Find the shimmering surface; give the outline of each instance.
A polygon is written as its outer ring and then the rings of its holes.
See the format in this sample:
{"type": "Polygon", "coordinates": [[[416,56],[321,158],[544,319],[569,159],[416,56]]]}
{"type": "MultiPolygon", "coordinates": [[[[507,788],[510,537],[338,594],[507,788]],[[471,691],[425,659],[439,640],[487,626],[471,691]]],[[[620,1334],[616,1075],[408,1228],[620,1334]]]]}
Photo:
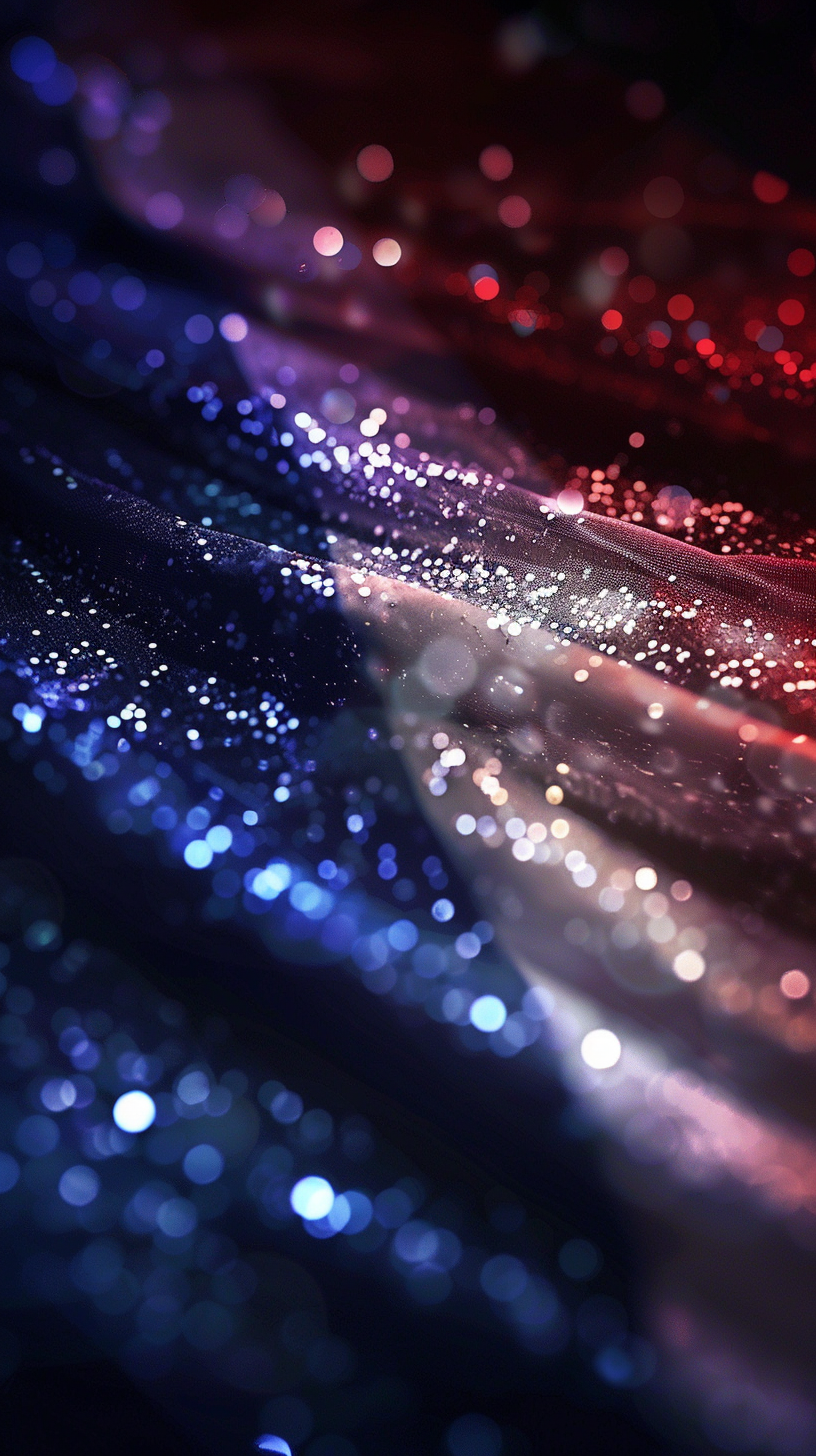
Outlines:
{"type": "MultiPolygon", "coordinates": [[[[765,1313],[806,1310],[816,1215],[816,1159],[809,1097],[813,1052],[814,539],[811,518],[706,465],[700,444],[665,468],[665,442],[693,432],[714,452],[775,449],[790,471],[812,455],[811,205],[776,173],[739,164],[687,130],[635,158],[617,189],[570,193],[552,157],[534,162],[514,140],[471,142],[444,177],[355,131],[332,185],[245,83],[200,53],[151,77],[101,29],[92,42],[18,37],[7,56],[15,105],[36,108],[25,186],[41,190],[4,224],[2,276],[10,364],[2,379],[3,767],[31,853],[10,845],[2,871],[4,1112],[0,1212],[13,1233],[14,1299],[58,1306],[197,1433],[213,1421],[226,1448],[348,1456],[381,1449],[378,1421],[459,1456],[528,1450],[498,1398],[503,1381],[573,1381],[585,1402],[637,1399],[677,1444],[703,1437],[723,1449],[807,1454],[816,1438],[807,1336],[780,1362],[765,1313]],[[604,1197],[622,1209],[643,1295],[628,1301],[615,1230],[559,1185],[588,1139],[600,1150],[604,1197]],[[495,1383],[452,1373],[443,1420],[436,1355],[409,1375],[400,1342],[420,1325],[476,1363],[495,1383]],[[461,371],[453,350],[495,378],[549,402],[531,426],[461,371]],[[508,1190],[460,1165],[483,1136],[508,1190]],[[81,186],[122,229],[83,224],[76,199],[81,186]],[[352,1307],[364,1282],[379,1312],[369,1327],[352,1307]],[[733,257],[708,260],[708,237],[730,231],[733,257]],[[588,401],[612,418],[582,438],[588,401]],[[333,1079],[313,1058],[313,1044],[342,1068],[333,1079]],[[746,1247],[759,1273],[742,1289],[746,1247]],[[409,1135],[411,1117],[443,1132],[409,1135]]],[[[532,18],[497,31],[495,56],[513,84],[548,55],[554,86],[576,84],[568,51],[532,18]]],[[[655,81],[631,79],[614,93],[628,127],[658,122],[667,99],[655,81]]]]}

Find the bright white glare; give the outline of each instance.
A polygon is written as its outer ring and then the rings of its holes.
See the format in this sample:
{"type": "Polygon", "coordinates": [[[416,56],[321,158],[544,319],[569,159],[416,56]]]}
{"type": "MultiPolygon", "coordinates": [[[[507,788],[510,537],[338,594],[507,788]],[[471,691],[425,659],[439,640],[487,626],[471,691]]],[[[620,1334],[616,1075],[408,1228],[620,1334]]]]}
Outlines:
{"type": "Polygon", "coordinates": [[[335,1201],[334,1191],[328,1181],[321,1177],[312,1175],[299,1180],[291,1190],[290,1201],[293,1210],[307,1221],[316,1221],[329,1214],[335,1201]]]}
{"type": "Polygon", "coordinates": [[[687,949],[678,953],[673,960],[673,969],[676,976],[684,982],[693,982],[699,980],[704,974],[706,967],[704,958],[695,950],[687,949]]]}
{"type": "Polygon", "coordinates": [[[469,1017],[472,1025],[482,1032],[488,1033],[500,1030],[507,1020],[507,1010],[502,1000],[494,995],[487,994],[477,998],[470,1007],[469,1017]]]}
{"type": "Polygon", "coordinates": [[[396,239],[384,238],[377,241],[374,245],[372,251],[375,263],[383,267],[391,267],[397,264],[402,256],[402,250],[396,239]]]}
{"type": "Polygon", "coordinates": [[[120,1096],[113,1107],[113,1120],[119,1128],[128,1133],[140,1133],[151,1126],[156,1116],[156,1107],[152,1098],[142,1090],[132,1090],[120,1096]]]}
{"type": "Polygon", "coordinates": [[[622,1050],[620,1039],[609,1029],[598,1028],[586,1034],[581,1043],[581,1055],[586,1065],[595,1070],[607,1070],[616,1065],[620,1058],[622,1050]]]}

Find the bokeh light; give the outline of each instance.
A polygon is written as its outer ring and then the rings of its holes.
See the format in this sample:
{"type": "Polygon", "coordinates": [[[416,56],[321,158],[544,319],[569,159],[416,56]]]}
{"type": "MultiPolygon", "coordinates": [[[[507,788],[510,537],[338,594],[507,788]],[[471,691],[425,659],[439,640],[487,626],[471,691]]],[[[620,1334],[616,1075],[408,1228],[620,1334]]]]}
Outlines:
{"type": "Polygon", "coordinates": [[[394,238],[382,238],[373,245],[372,254],[375,262],[382,267],[393,267],[399,262],[402,256],[402,250],[400,245],[394,238]]]}
{"type": "Polygon", "coordinates": [[[506,227],[513,229],[519,229],[525,226],[530,221],[532,210],[529,202],[524,197],[517,194],[511,194],[501,200],[498,207],[498,214],[501,221],[506,227]]]}
{"type": "Polygon", "coordinates": [[[362,177],[369,182],[378,183],[385,181],[391,176],[394,170],[394,162],[391,152],[384,146],[377,144],[370,144],[363,148],[357,156],[357,169],[362,177]]]}
{"type": "Polygon", "coordinates": [[[512,154],[506,147],[500,144],[492,144],[485,147],[479,155],[479,167],[483,175],[491,181],[503,181],[512,174],[514,162],[512,154]]]}
{"type": "Polygon", "coordinates": [[[344,241],[343,234],[335,227],[326,225],[316,230],[313,237],[313,245],[316,252],[325,257],[334,257],[342,250],[344,241]]]}
{"type": "Polygon", "coordinates": [[[153,1124],[156,1114],[156,1106],[153,1098],[141,1090],[133,1090],[121,1095],[113,1106],[113,1119],[117,1126],[127,1133],[141,1133],[153,1124]]]}
{"type": "Polygon", "coordinates": [[[585,1034],[581,1044],[581,1055],[586,1065],[594,1070],[607,1070],[615,1066],[620,1059],[622,1050],[619,1038],[610,1029],[598,1028],[585,1034]]]}

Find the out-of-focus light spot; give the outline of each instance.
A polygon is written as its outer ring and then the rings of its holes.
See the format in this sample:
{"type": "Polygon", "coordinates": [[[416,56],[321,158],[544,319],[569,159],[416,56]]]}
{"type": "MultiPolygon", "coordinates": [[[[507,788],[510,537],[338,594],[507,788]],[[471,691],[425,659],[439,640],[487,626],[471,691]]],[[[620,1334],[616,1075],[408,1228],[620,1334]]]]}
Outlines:
{"type": "Polygon", "coordinates": [[[146,300],[146,287],[140,279],[130,276],[119,278],[111,287],[111,297],[116,306],[123,311],[130,312],[138,310],[146,300]]]}
{"type": "Polygon", "coordinates": [[[488,1033],[500,1030],[507,1020],[507,1010],[502,1000],[494,995],[487,994],[477,998],[470,1007],[469,1018],[472,1025],[482,1032],[488,1033]]]}
{"type": "Polygon", "coordinates": [[[752,189],[757,199],[766,204],[775,204],[784,200],[789,193],[789,185],[786,181],[766,171],[758,171],[752,181],[752,189]]]}
{"type": "Polygon", "coordinates": [[[75,157],[68,149],[61,147],[54,147],[44,152],[39,159],[38,168],[40,175],[47,184],[54,186],[64,186],[71,182],[77,173],[77,165],[75,157]]]}
{"type": "Polygon", "coordinates": [[[492,1298],[501,1303],[509,1303],[523,1294],[529,1281],[529,1277],[523,1263],[513,1255],[499,1254],[487,1260],[481,1271],[480,1282],[485,1292],[492,1298]]]}
{"type": "Polygon", "coordinates": [[[771,325],[762,329],[756,340],[758,348],[767,353],[774,353],[783,346],[784,341],[784,337],[781,330],[775,326],[771,325]]]}
{"type": "Polygon", "coordinates": [[[462,958],[467,960],[474,959],[480,952],[482,947],[482,943],[478,936],[473,932],[464,932],[457,937],[455,943],[455,948],[457,952],[462,958]]]}
{"type": "Polygon", "coordinates": [[[549,53],[556,55],[564,54],[571,46],[546,28],[535,14],[522,14],[511,17],[500,26],[496,38],[497,53],[502,66],[511,72],[522,73],[530,70],[541,58],[549,53]]]}
{"type": "Polygon", "coordinates": [[[15,1158],[4,1152],[0,1152],[0,1194],[8,1192],[15,1187],[20,1175],[20,1168],[15,1158]]]}
{"type": "Polygon", "coordinates": [[[476,283],[483,278],[488,277],[498,282],[498,275],[495,269],[489,263],[481,262],[472,266],[468,271],[467,277],[470,281],[471,285],[475,287],[476,283]]]}
{"type": "Polygon", "coordinates": [[[179,1078],[176,1094],[187,1107],[198,1107],[199,1102],[205,1102],[210,1094],[210,1080],[205,1072],[185,1072],[183,1076],[179,1078]]]}
{"type": "MultiPolygon", "coordinates": [[[[364,1194],[358,1191],[351,1191],[343,1195],[343,1199],[348,1205],[351,1211],[350,1217],[344,1225],[344,1231],[349,1235],[361,1231],[369,1226],[373,1217],[373,1205],[370,1199],[364,1194]]],[[[330,1222],[332,1222],[334,1210],[334,1206],[328,1216],[330,1222]]]]}
{"type": "Polygon", "coordinates": [[[610,246],[601,253],[599,259],[599,265],[602,271],[607,277],[614,278],[620,277],[627,271],[629,264],[629,256],[623,248],[618,246],[610,246]]]}
{"type": "Polygon", "coordinates": [[[603,314],[601,318],[602,326],[609,331],[614,331],[620,328],[623,322],[623,317],[619,310],[615,309],[608,309],[603,314]]]}
{"type": "Polygon", "coordinates": [[[234,343],[241,342],[247,335],[249,326],[244,316],[238,313],[229,313],[222,318],[219,324],[219,331],[222,337],[228,341],[234,343]]]}
{"type": "Polygon", "coordinates": [[[655,218],[667,219],[675,216],[681,209],[685,200],[683,188],[677,180],[668,176],[661,176],[651,180],[644,189],[643,199],[647,209],[655,218]]]}
{"type": "Polygon", "coordinates": [[[645,442],[645,437],[641,431],[633,431],[628,438],[628,442],[631,447],[635,449],[641,448],[645,442]]]}
{"type": "Polygon", "coordinates": [[[214,217],[214,230],[221,237],[228,240],[233,240],[243,236],[249,225],[249,219],[243,208],[227,202],[217,210],[214,217]]]}
{"type": "Polygon", "coordinates": [[[334,226],[325,226],[318,229],[313,236],[313,245],[316,252],[325,257],[333,257],[341,251],[344,241],[343,234],[334,226]]]}
{"type": "Polygon", "coordinates": [[[483,301],[490,301],[496,297],[500,290],[498,281],[491,277],[485,276],[478,279],[474,285],[474,292],[479,299],[483,301]]]}
{"type": "Polygon", "coordinates": [[[532,213],[531,207],[526,198],[512,193],[500,201],[498,208],[498,214],[501,222],[510,229],[517,229],[524,227],[530,220],[532,213]]]}
{"type": "Polygon", "coordinates": [[[816,267],[816,258],[811,250],[804,248],[795,248],[788,256],[787,264],[790,272],[797,277],[805,277],[810,275],[816,267]]]}
{"type": "Polygon", "coordinates": [[[224,186],[224,197],[227,202],[248,213],[260,205],[266,195],[266,189],[257,177],[247,173],[235,174],[228,179],[224,186]]]}
{"type": "Polygon", "coordinates": [[[100,1181],[96,1172],[86,1165],[74,1165],[63,1172],[58,1184],[59,1195],[65,1203],[73,1207],[85,1207],[95,1200],[100,1190],[100,1181]]]}
{"type": "Polygon", "coordinates": [[[307,1221],[315,1221],[325,1217],[330,1213],[335,1200],[334,1190],[325,1178],[312,1175],[299,1180],[291,1190],[290,1201],[292,1210],[307,1221]]]}
{"type": "Polygon", "coordinates": [[[214,326],[210,318],[203,314],[196,314],[187,319],[184,328],[185,335],[193,344],[203,344],[209,342],[214,333],[214,326]]]}
{"type": "Polygon", "coordinates": [[[192,1202],[182,1197],[174,1197],[161,1204],[156,1214],[156,1225],[167,1238],[185,1238],[194,1231],[198,1223],[197,1210],[192,1202]]]}
{"type": "Polygon", "coordinates": [[[691,983],[700,979],[704,974],[706,967],[705,959],[696,951],[689,948],[680,952],[675,956],[672,964],[674,973],[682,981],[691,983]]]}
{"type": "Polygon", "coordinates": [[[23,1119],[15,1131],[15,1142],[19,1149],[29,1157],[42,1157],[52,1152],[60,1141],[60,1133],[57,1124],[50,1118],[36,1114],[23,1119]]]}
{"type": "Polygon", "coordinates": [[[345,1195],[339,1195],[335,1200],[327,1217],[330,1226],[336,1233],[347,1229],[352,1219],[352,1207],[349,1197],[345,1195]]]}
{"type": "Polygon", "coordinates": [[[302,880],[293,886],[289,895],[290,904],[298,911],[309,919],[315,921],[324,919],[331,909],[334,902],[333,897],[328,891],[307,880],[302,880]]]}
{"type": "Polygon", "coordinates": [[[580,1048],[581,1056],[586,1065],[594,1070],[609,1070],[618,1063],[622,1052],[620,1040],[613,1031],[603,1028],[598,1028],[584,1035],[580,1048]]]}
{"type": "Polygon", "coordinates": [[[356,165],[361,176],[367,181],[374,183],[379,183],[388,179],[394,171],[394,163],[392,155],[386,147],[378,144],[372,144],[363,148],[358,155],[356,165]]]}
{"type": "Polygon", "coordinates": [[[651,80],[641,80],[632,83],[627,89],[624,96],[626,108],[631,116],[640,121],[654,121],[661,116],[665,108],[665,96],[659,85],[651,80]]]}
{"type": "Polygon", "coordinates": [[[808,995],[811,983],[809,977],[799,969],[792,969],[782,975],[779,982],[781,993],[789,999],[796,1000],[801,999],[808,995]]]}
{"type": "Polygon", "coordinates": [[[36,920],[30,925],[24,935],[24,943],[31,949],[37,950],[44,949],[55,942],[59,941],[60,934],[58,926],[49,920],[36,920]]]}
{"type": "Polygon", "coordinates": [[[184,216],[184,206],[179,197],[171,191],[162,191],[152,195],[145,203],[145,216],[150,225],[159,230],[170,230],[178,226],[184,216]]]}
{"type": "Polygon", "coordinates": [[[432,915],[435,920],[440,923],[445,923],[454,917],[454,907],[451,901],[446,898],[441,898],[434,902],[432,908],[432,915]]]}
{"type": "Polygon", "coordinates": [[[185,848],[183,857],[188,866],[195,869],[205,869],[211,864],[213,857],[213,851],[205,839],[194,839],[185,848]]]}
{"type": "Polygon", "coordinates": [[[33,92],[43,104],[51,106],[61,106],[68,102],[75,94],[77,87],[77,80],[74,72],[68,65],[58,61],[52,72],[46,79],[32,83],[33,92]]]}
{"type": "Polygon", "coordinates": [[[52,46],[42,38],[31,36],[20,39],[12,46],[9,59],[12,71],[20,79],[30,84],[36,84],[47,80],[53,73],[57,64],[56,54],[52,46]]]}
{"type": "Polygon", "coordinates": [[[267,191],[262,199],[251,211],[253,221],[264,227],[277,227],[284,219],[287,211],[286,204],[281,194],[274,190],[267,191]]]}
{"type": "Polygon", "coordinates": [[[88,306],[98,301],[102,291],[102,285],[98,276],[91,271],[83,270],[73,276],[68,282],[68,292],[72,300],[80,306],[88,306]]]}
{"type": "Polygon", "coordinates": [[[642,866],[637,869],[634,877],[637,888],[643,891],[648,891],[654,889],[657,884],[657,875],[654,869],[648,866],[642,866]]]}
{"type": "Polygon", "coordinates": [[[40,1092],[40,1098],[43,1104],[49,1111],[58,1113],[64,1111],[73,1106],[77,1099],[77,1093],[73,1082],[68,1079],[56,1078],[45,1083],[40,1092]]]}
{"type": "Polygon", "coordinates": [[[690,319],[694,311],[694,304],[692,299],[688,295],[680,293],[672,296],[667,303],[667,311],[670,317],[675,320],[682,321],[690,319]]]}
{"type": "Polygon", "coordinates": [[[653,347],[661,349],[667,347],[671,340],[672,334],[671,327],[666,323],[662,321],[653,321],[648,327],[646,331],[649,342],[653,347]]]}
{"type": "Polygon", "coordinates": [[[298,1121],[303,1113],[303,1103],[301,1098],[296,1094],[285,1089],[275,1095],[270,1105],[270,1111],[275,1120],[284,1125],[291,1125],[298,1121]]]}
{"type": "Polygon", "coordinates": [[[479,158],[479,166],[482,173],[489,181],[503,181],[512,174],[514,164],[512,155],[508,149],[500,144],[491,144],[483,149],[479,158]]]}
{"type": "Polygon", "coordinates": [[[653,280],[646,275],[637,275],[629,281],[628,291],[633,301],[640,303],[649,302],[655,296],[656,286],[653,280]]]}
{"type": "Polygon", "coordinates": [[[777,311],[780,321],[787,326],[795,326],[802,322],[806,313],[803,305],[798,299],[787,299],[780,304],[777,311]]]}
{"type": "Polygon", "coordinates": [[[176,1088],[176,1092],[181,1101],[188,1106],[198,1105],[206,1101],[210,1093],[210,1084],[206,1073],[200,1070],[193,1070],[181,1076],[176,1088]]]}
{"type": "Polygon", "coordinates": [[[120,1129],[128,1133],[136,1134],[144,1131],[153,1124],[156,1114],[156,1106],[152,1098],[146,1093],[140,1090],[132,1090],[119,1097],[113,1107],[113,1120],[120,1129]]]}
{"type": "Polygon", "coordinates": [[[505,1448],[501,1430],[497,1423],[489,1417],[479,1413],[468,1413],[456,1419],[449,1428],[446,1435],[445,1446],[447,1456],[499,1456],[505,1448]]]}
{"type": "Polygon", "coordinates": [[[405,919],[394,922],[389,928],[387,934],[388,943],[396,950],[402,952],[412,950],[420,938],[416,927],[412,921],[405,919]]]}
{"type": "Polygon", "coordinates": [[[20,242],[11,247],[6,256],[6,265],[12,276],[25,280],[35,277],[43,267],[43,258],[40,249],[33,244],[26,242],[20,242]]]}
{"type": "Polygon", "coordinates": [[[224,1167],[224,1158],[220,1151],[210,1144],[198,1144],[188,1150],[183,1160],[183,1170],[187,1178],[195,1184],[202,1186],[215,1182],[222,1174],[224,1167]]]}
{"type": "Polygon", "coordinates": [[[399,243],[394,238],[382,238],[375,243],[372,249],[372,254],[375,262],[381,267],[391,267],[396,265],[402,257],[402,250],[399,243]]]}
{"type": "Polygon", "coordinates": [[[570,1278],[583,1281],[592,1277],[599,1271],[602,1263],[600,1252],[589,1240],[578,1238],[567,1240],[559,1251],[558,1262],[563,1272],[570,1278]]]}
{"type": "Polygon", "coordinates": [[[263,1434],[257,1438],[255,1445],[258,1450],[267,1452],[278,1453],[278,1456],[292,1456],[292,1449],[287,1441],[277,1435],[269,1434],[263,1434]]]}
{"type": "Polygon", "coordinates": [[[211,827],[207,832],[206,841],[214,853],[223,854],[231,847],[233,840],[232,831],[225,825],[219,824],[211,827]]]}
{"type": "Polygon", "coordinates": [[[349,391],[337,388],[326,391],[322,397],[320,407],[324,417],[334,424],[342,424],[347,423],[353,419],[356,409],[356,402],[354,397],[349,391]]]}
{"type": "Polygon", "coordinates": [[[401,1187],[390,1187],[380,1192],[374,1202],[374,1216],[381,1226],[390,1229],[398,1228],[409,1219],[413,1210],[413,1205],[408,1193],[401,1187]]]}
{"type": "Polygon", "coordinates": [[[584,507],[584,498],[581,492],[572,488],[566,488],[560,492],[556,498],[556,503],[561,512],[568,515],[578,514],[584,507]]]}

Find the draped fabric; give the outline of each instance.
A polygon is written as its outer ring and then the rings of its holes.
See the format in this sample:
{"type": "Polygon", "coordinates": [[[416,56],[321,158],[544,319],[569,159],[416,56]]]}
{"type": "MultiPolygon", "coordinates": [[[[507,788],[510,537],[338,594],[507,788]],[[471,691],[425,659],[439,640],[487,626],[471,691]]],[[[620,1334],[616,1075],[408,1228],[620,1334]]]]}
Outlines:
{"type": "MultiPolygon", "coordinates": [[[[531,111],[592,78],[588,55],[535,17],[520,22],[442,13],[436,39],[459,87],[466,62],[494,80],[488,123],[440,99],[457,163],[395,159],[348,116],[368,84],[399,87],[399,47],[426,103],[439,67],[390,15],[369,38],[327,9],[307,33],[277,15],[253,29],[153,13],[91,19],[76,10],[35,32],[14,24],[4,64],[7,204],[2,225],[0,698],[3,798],[0,1214],[4,1272],[0,1361],[13,1411],[32,1369],[108,1361],[194,1451],[489,1456],[587,1449],[808,1453],[816,1449],[811,1319],[816,1202],[813,838],[816,827],[814,536],[795,492],[811,472],[813,209],[784,179],[719,152],[692,119],[647,129],[665,103],[597,66],[598,105],[629,108],[627,152],[580,186],[582,132],[541,139],[531,111]],[[293,76],[326,126],[330,92],[344,140],[321,149],[288,92],[293,76]],[[506,103],[522,162],[496,143],[506,103]]],[[[136,1439],[152,1417],[134,1405],[136,1439]]]]}

